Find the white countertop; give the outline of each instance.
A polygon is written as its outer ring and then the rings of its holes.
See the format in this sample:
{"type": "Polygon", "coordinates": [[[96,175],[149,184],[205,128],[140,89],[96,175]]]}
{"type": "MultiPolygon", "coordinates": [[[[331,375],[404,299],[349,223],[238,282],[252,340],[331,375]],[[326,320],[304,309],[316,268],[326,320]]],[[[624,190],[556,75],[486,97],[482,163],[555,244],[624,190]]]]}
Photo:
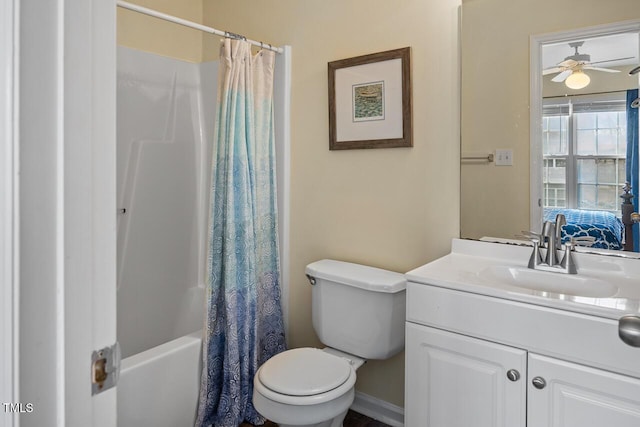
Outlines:
{"type": "MultiPolygon", "coordinates": [[[[510,285],[504,282],[488,279],[480,273],[493,266],[501,266],[526,268],[532,251],[531,247],[471,240],[453,239],[451,253],[430,263],[410,271],[405,275],[408,281],[494,297],[544,306],[617,320],[625,314],[640,314],[640,260],[617,257],[578,253],[573,254],[578,270],[578,275],[603,280],[615,285],[618,289],[612,296],[601,298],[568,295],[524,288],[510,285]]],[[[563,273],[547,272],[540,272],[542,278],[546,275],[557,275],[563,273]]]]}

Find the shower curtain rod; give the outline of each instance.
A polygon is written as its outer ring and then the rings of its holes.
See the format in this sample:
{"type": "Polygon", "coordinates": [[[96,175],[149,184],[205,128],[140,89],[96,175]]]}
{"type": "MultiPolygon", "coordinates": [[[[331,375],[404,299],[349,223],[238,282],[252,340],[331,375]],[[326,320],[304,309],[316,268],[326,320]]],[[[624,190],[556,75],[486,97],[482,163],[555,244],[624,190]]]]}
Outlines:
{"type": "Polygon", "coordinates": [[[218,30],[214,28],[209,27],[167,14],[124,1],[118,0],[117,2],[117,6],[154,17],[178,24],[205,32],[224,37],[244,40],[253,45],[279,53],[283,52],[283,48],[276,47],[269,44],[258,41],[251,40],[241,35],[225,31],[218,30]]]}

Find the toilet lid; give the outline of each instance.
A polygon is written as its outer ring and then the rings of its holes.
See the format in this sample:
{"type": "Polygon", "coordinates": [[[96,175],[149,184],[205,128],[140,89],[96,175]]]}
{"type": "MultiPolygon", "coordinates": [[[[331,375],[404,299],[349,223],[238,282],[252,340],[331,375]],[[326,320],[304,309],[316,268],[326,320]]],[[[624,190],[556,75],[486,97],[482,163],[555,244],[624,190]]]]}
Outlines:
{"type": "Polygon", "coordinates": [[[264,386],[277,393],[296,396],[309,396],[323,393],[339,387],[348,379],[351,373],[351,368],[347,360],[327,353],[319,349],[311,348],[297,348],[280,353],[270,359],[260,368],[259,379],[264,386]]]}

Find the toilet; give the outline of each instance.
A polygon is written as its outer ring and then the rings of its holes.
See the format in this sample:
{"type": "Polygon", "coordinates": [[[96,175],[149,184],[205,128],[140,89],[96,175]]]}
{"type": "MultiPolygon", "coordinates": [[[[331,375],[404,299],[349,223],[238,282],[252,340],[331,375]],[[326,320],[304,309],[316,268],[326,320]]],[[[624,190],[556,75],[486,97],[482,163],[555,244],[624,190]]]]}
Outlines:
{"type": "Polygon", "coordinates": [[[387,359],[404,349],[405,298],[406,284],[403,274],[357,264],[327,259],[308,264],[306,274],[312,286],[312,316],[313,326],[321,342],[328,347],[323,349],[309,348],[298,348],[285,351],[272,357],[259,368],[254,378],[253,405],[259,413],[282,427],[293,426],[340,427],[347,412],[354,400],[355,392],[356,370],[368,359],[387,359]]]}

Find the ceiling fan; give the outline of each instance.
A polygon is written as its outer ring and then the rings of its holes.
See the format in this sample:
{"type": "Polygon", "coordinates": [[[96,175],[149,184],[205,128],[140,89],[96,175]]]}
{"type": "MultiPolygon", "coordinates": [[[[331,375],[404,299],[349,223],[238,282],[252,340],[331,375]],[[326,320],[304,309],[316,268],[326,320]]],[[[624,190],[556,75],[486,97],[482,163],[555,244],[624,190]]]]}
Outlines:
{"type": "Polygon", "coordinates": [[[583,41],[569,43],[570,47],[575,49],[574,54],[567,57],[561,62],[554,66],[543,70],[543,75],[558,73],[552,80],[554,82],[564,82],[568,77],[574,73],[582,72],[584,70],[590,70],[614,73],[621,72],[618,70],[594,66],[594,64],[599,64],[627,59],[632,57],[611,59],[603,61],[591,62],[591,56],[588,54],[579,53],[577,49],[585,43],[583,41]]]}

